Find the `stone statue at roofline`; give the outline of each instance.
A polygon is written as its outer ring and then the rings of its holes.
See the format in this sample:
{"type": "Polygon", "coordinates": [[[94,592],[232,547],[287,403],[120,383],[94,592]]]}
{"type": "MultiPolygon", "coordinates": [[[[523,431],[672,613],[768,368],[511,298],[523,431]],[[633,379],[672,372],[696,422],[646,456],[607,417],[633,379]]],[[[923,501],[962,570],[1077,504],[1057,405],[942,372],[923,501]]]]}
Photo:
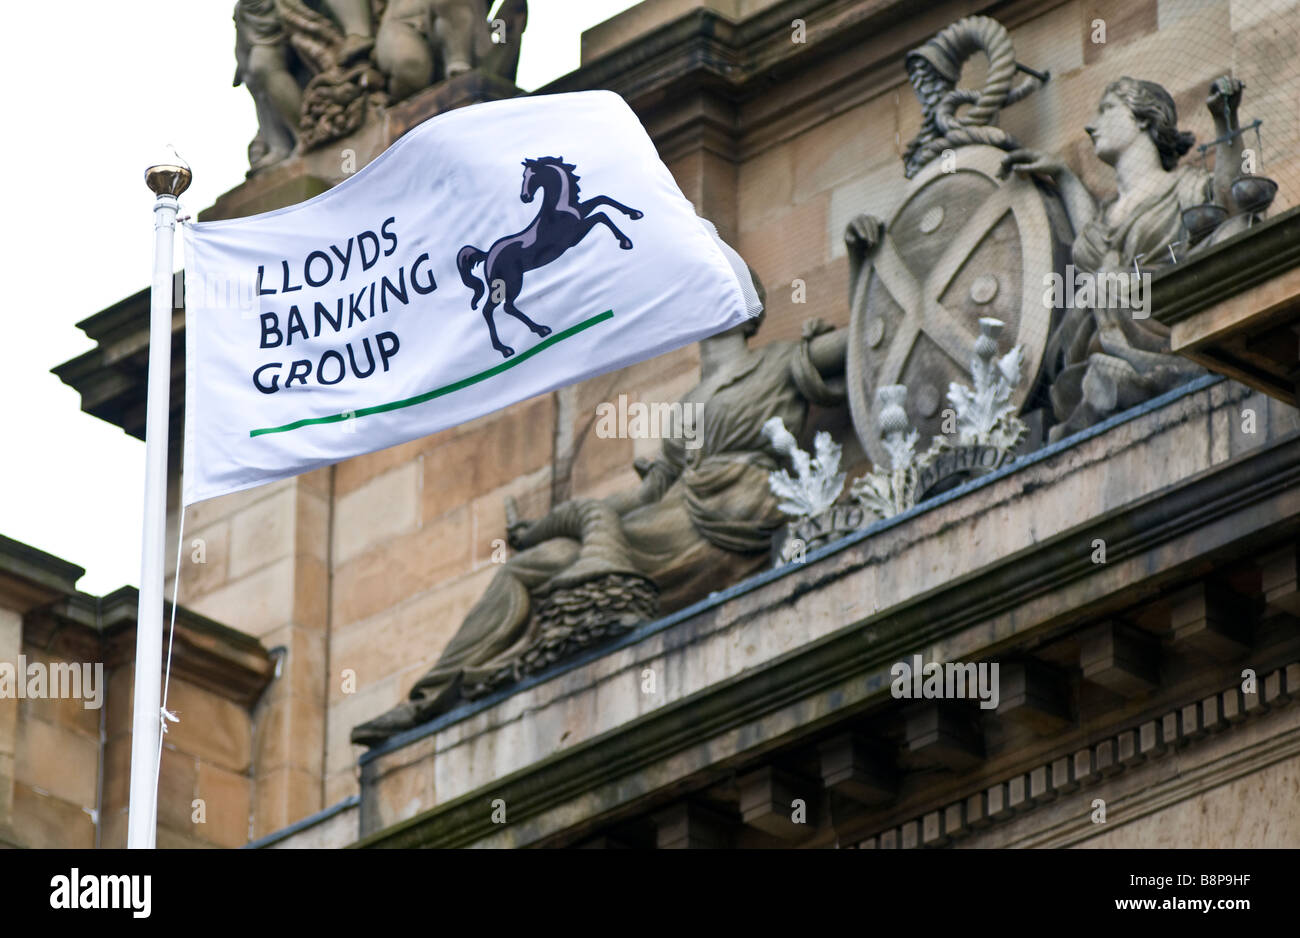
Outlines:
{"type": "Polygon", "coordinates": [[[473,69],[514,81],[521,37],[527,21],[527,0],[506,0],[491,23],[486,19],[493,0],[237,0],[234,15],[236,26],[236,84],[246,84],[256,109],[260,129],[249,147],[250,175],[286,159],[295,149],[308,150],[357,131],[364,124],[369,108],[393,104],[439,81],[473,69]]]}
{"type": "Polygon", "coordinates": [[[768,480],[783,458],[764,427],[776,418],[797,435],[805,428],[811,403],[830,407],[842,402],[846,334],[814,319],[805,324],[802,339],[749,348],[748,341],[762,317],[700,341],[700,382],[681,399],[683,404],[704,403],[696,448],[689,448],[679,432],[668,433],[654,462],[637,464],[641,485],[603,499],[581,498],[569,500],[534,522],[508,519],[509,542],[518,550],[498,572],[431,669],[413,687],[407,701],[351,731],[353,742],[371,745],[541,669],[587,645],[683,607],[766,566],[773,536],[786,521],[768,480]]]}
{"type": "Polygon", "coordinates": [[[296,75],[289,54],[286,33],[275,0],[237,0],[234,16],[236,27],[236,67],[234,85],[244,84],[253,100],[259,125],[258,133],[249,145],[250,174],[289,157],[295,145],[304,79],[300,71],[296,75]]]}
{"type": "MultiPolygon", "coordinates": [[[[1246,227],[1266,210],[1277,186],[1270,180],[1243,172],[1243,146],[1237,115],[1244,85],[1226,76],[1213,82],[1206,100],[1216,128],[1214,171],[1178,162],[1194,143],[1192,134],[1178,130],[1175,103],[1164,87],[1152,82],[1123,77],[1106,86],[1095,119],[1085,128],[1098,158],[1115,169],[1117,194],[1098,200],[1060,160],[1026,148],[1013,151],[1004,160],[1002,172],[1037,177],[1055,187],[1063,201],[1075,234],[1071,259],[1077,270],[1098,275],[1134,273],[1177,261],[1246,227]]],[[[1201,372],[1197,366],[1169,352],[1168,327],[1112,303],[1099,302],[1068,309],[1049,339],[1043,363],[1056,423],[1050,434],[1053,440],[1077,431],[1172,388],[1201,372]]]]}
{"type": "Polygon", "coordinates": [[[387,77],[390,101],[399,101],[443,78],[451,78],[476,68],[513,80],[516,73],[519,51],[518,37],[525,29],[527,13],[526,0],[515,0],[504,4],[498,14],[500,30],[484,19],[493,3],[486,0],[486,10],[480,0],[388,0],[379,23],[375,49],[375,62],[387,77]]]}
{"type": "Polygon", "coordinates": [[[870,420],[876,386],[909,384],[909,418],[932,434],[939,388],[965,360],[971,322],[977,315],[1005,319],[1014,342],[1026,347],[1028,371],[1017,402],[1054,441],[1170,389],[1198,374],[1200,369],[1169,351],[1168,331],[1124,291],[1118,303],[1074,291],[1073,275],[1056,270],[1057,245],[1091,284],[1147,285],[1143,271],[1182,260],[1250,225],[1265,212],[1277,189],[1273,181],[1255,174],[1241,137],[1262,122],[1241,127],[1237,113],[1244,85],[1226,76],[1212,83],[1207,101],[1216,129],[1215,139],[1199,148],[1202,159],[1214,149],[1214,170],[1178,164],[1194,140],[1178,128],[1174,101],[1165,89],[1152,82],[1123,77],[1108,85],[1089,131],[1098,157],[1115,168],[1118,193],[1100,201],[1057,158],[1024,147],[996,125],[997,112],[1030,94],[1036,86],[1028,80],[1015,84],[1016,71],[1046,83],[1050,77],[1016,62],[1009,33],[990,17],[970,16],[949,25],[905,57],[908,76],[922,106],[922,127],[903,153],[904,175],[911,181],[888,224],[865,212],[850,221],[845,236],[850,265],[851,333],[848,378],[855,428],[874,461],[884,459],[870,420]],[[1039,276],[1064,279],[1071,299],[989,311],[1016,288],[1022,300],[1040,294],[1039,276]],[[1005,201],[1015,216],[1002,235],[977,241],[954,220],[985,219],[1005,201]],[[965,63],[980,52],[989,60],[982,89],[959,87],[965,63]],[[948,249],[969,243],[975,245],[955,268],[948,249]],[[1012,183],[1036,182],[1039,196],[1012,183]],[[979,277],[967,293],[962,274],[979,277]],[[1002,185],[981,194],[980,187],[1000,180],[1002,185]],[[928,341],[907,343],[917,333],[928,341]]]}

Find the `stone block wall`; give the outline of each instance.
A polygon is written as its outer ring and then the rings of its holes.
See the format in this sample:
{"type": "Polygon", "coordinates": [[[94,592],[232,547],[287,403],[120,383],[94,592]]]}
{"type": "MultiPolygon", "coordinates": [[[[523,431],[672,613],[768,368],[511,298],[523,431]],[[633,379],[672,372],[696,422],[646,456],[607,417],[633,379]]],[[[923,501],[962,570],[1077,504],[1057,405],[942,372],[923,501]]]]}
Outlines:
{"type": "MultiPolygon", "coordinates": [[[[134,592],[125,591],[100,599],[73,592],[37,603],[13,588],[14,580],[0,577],[0,662],[13,667],[24,690],[8,687],[0,702],[0,846],[71,849],[126,847],[133,709],[134,592]],[[79,672],[70,686],[64,682],[72,668],[79,672]]],[[[175,656],[167,707],[180,718],[164,737],[159,786],[157,844],[161,847],[239,847],[248,841],[253,810],[254,721],[249,699],[257,697],[258,673],[269,674],[269,663],[258,646],[241,639],[233,647],[222,642],[226,633],[185,615],[177,624],[175,656]]]]}
{"type": "MultiPolygon", "coordinates": [[[[85,709],[79,699],[5,699],[0,701],[0,707],[11,712],[8,722],[0,714],[0,748],[7,730],[12,741],[12,829],[18,843],[30,848],[94,848],[99,765],[100,710],[85,709]]],[[[58,663],[74,663],[61,656],[52,654],[28,642],[19,642],[12,657],[6,652],[0,655],[0,660],[16,663],[21,653],[27,662],[48,666],[58,663]]]]}
{"type": "MultiPolygon", "coordinates": [[[[180,718],[165,735],[159,779],[157,847],[164,848],[236,848],[249,841],[253,804],[252,752],[253,726],[249,711],[237,703],[173,676],[169,687],[168,709],[180,718]]],[[[112,671],[106,705],[102,803],[103,823],[100,846],[111,849],[126,848],[130,780],[131,730],[135,668],[126,664],[112,671]]],[[[48,846],[71,846],[63,839],[48,846]]],[[[60,751],[59,762],[64,766],[66,749],[60,751]]]]}
{"type": "Polygon", "coordinates": [[[535,517],[549,508],[556,403],[547,395],[463,426],[340,465],[336,469],[331,595],[332,607],[326,792],[330,805],[358,791],[355,760],[361,750],[348,742],[351,728],[399,702],[448,641],[493,574],[492,553],[504,551],[504,497],[514,496],[523,517],[535,517]],[[342,682],[345,671],[356,677],[347,688],[342,682]]]}
{"type": "MultiPolygon", "coordinates": [[[[248,775],[255,822],[239,843],[275,831],[324,807],[323,776],[329,615],[331,490],[334,470],[326,469],[198,504],[187,510],[180,570],[179,602],[184,606],[256,638],[279,657],[279,674],[251,714],[249,751],[234,769],[248,775]]],[[[173,511],[169,519],[168,544],[175,544],[177,514],[173,511]]],[[[175,555],[169,556],[167,590],[172,590],[175,555]]]]}

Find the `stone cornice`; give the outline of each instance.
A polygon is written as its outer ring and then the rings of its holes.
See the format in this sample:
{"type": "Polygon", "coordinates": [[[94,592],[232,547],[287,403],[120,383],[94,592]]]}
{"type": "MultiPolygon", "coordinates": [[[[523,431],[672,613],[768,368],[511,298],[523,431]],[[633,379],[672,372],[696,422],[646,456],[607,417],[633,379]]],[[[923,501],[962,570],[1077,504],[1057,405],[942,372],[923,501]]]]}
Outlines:
{"type": "MultiPolygon", "coordinates": [[[[171,655],[173,673],[178,677],[246,706],[252,706],[275,675],[275,662],[260,640],[178,606],[175,635],[171,655]]],[[[138,609],[138,591],[132,587],[123,587],[101,600],[101,630],[105,640],[105,659],[109,667],[133,660],[138,609]]],[[[171,603],[164,603],[164,615],[170,618],[171,603]]]]}
{"type": "MultiPolygon", "coordinates": [[[[53,602],[24,622],[24,642],[72,657],[102,661],[108,669],[132,664],[138,611],[138,589],[123,587],[101,598],[75,591],[53,602]]],[[[252,706],[274,675],[275,662],[259,640],[182,607],[177,607],[172,655],[172,674],[244,706],[252,706]]],[[[170,622],[172,604],[164,602],[164,617],[170,622]]]]}
{"type": "MultiPolygon", "coordinates": [[[[748,725],[758,718],[865,675],[887,675],[889,662],[1061,589],[1097,570],[1085,545],[1103,538],[1111,568],[1181,537],[1219,525],[1216,536],[1224,542],[1193,561],[1203,566],[1220,551],[1237,551],[1294,533],[1300,519],[1240,527],[1226,522],[1267,499],[1283,497],[1300,482],[1300,437],[1293,436],[1208,470],[1173,487],[1087,521],[1086,532],[1072,530],[998,560],[973,575],[946,584],[781,657],[767,667],[746,671],[494,782],[490,795],[508,801],[512,825],[618,778],[628,778],[696,742],[748,725]]],[[[357,846],[462,846],[493,834],[495,828],[484,806],[489,793],[480,789],[364,839],[357,846]]],[[[811,554],[807,566],[774,603],[783,605],[852,573],[856,563],[819,564],[811,554]]],[[[1105,611],[1105,597],[1062,611],[1033,629],[1034,641],[1062,633],[1105,611]]],[[[866,708],[894,706],[884,679],[872,685],[866,708]]],[[[842,711],[810,719],[799,731],[810,734],[846,716],[842,711]]],[[[1002,641],[971,652],[969,660],[1007,652],[1013,643],[1002,641]]],[[[869,532],[818,552],[823,560],[832,552],[847,552],[869,532]]],[[[714,774],[735,768],[724,764],[710,767],[714,774]]]]}
{"type": "MultiPolygon", "coordinates": [[[[1057,798],[1198,744],[1211,734],[1221,733],[1288,703],[1300,695],[1300,661],[1259,675],[1256,693],[1244,694],[1237,682],[1214,694],[1199,693],[1170,706],[1162,716],[1111,732],[1083,749],[1002,778],[992,786],[982,786],[959,800],[913,816],[902,823],[867,831],[873,835],[858,845],[865,848],[941,846],[986,827],[1019,818],[1057,798]]],[[[1140,809],[1131,802],[1125,803],[1125,822],[1158,811],[1187,797],[1300,751],[1300,734],[1293,733],[1277,745],[1271,740],[1262,746],[1248,746],[1245,757],[1214,763],[1155,791],[1145,791],[1140,809]]],[[[1087,811],[1073,822],[1038,833],[1013,846],[1069,846],[1098,833],[1087,811]]],[[[860,834],[840,846],[853,847],[860,834]]]]}
{"type": "Polygon", "coordinates": [[[950,22],[976,12],[994,16],[1010,29],[1059,5],[1064,0],[1013,0],[975,5],[957,0],[925,4],[921,11],[914,0],[786,0],[736,23],[712,9],[697,8],[604,53],[534,92],[553,93],[602,88],[619,92],[639,114],[666,161],[700,144],[735,160],[746,159],[827,119],[905,82],[904,55],[950,22]],[[806,43],[792,43],[792,21],[804,21],[806,43]],[[715,102],[705,120],[691,119],[701,99],[715,102]]]}
{"type": "Polygon", "coordinates": [[[924,501],[901,513],[876,522],[849,536],[808,551],[804,567],[792,564],[759,573],[657,621],[640,626],[614,642],[589,650],[509,687],[451,711],[425,724],[398,735],[364,753],[358,761],[363,767],[383,754],[399,750],[446,727],[489,709],[524,689],[548,681],[625,647],[640,643],[651,635],[691,618],[710,614],[724,604],[776,581],[791,578],[795,585],[791,587],[790,601],[844,575],[840,573],[811,582],[800,576],[804,570],[815,568],[818,561],[852,549],[855,545],[909,522],[913,519],[996,483],[1031,466],[1053,460],[1066,451],[1181,398],[1218,383],[1221,378],[1206,376],[1124,413],[1119,414],[1073,436],[1043,448],[941,495],[924,501]]]}
{"type": "Polygon", "coordinates": [[[1296,207],[1229,238],[1190,261],[1164,268],[1152,278],[1151,315],[1163,324],[1171,326],[1188,319],[1195,314],[1300,265],[1300,207],[1296,207]]]}
{"type": "Polygon", "coordinates": [[[1211,371],[1231,377],[1288,404],[1295,404],[1300,386],[1300,359],[1296,328],[1300,320],[1300,208],[1295,208],[1241,232],[1212,247],[1196,259],[1163,271],[1151,281],[1151,300],[1156,317],[1170,328],[1170,348],[1211,371]]]}
{"type": "MultiPolygon", "coordinates": [[[[97,345],[94,349],[50,369],[59,379],[80,393],[84,411],[118,426],[130,435],[143,440],[145,420],[145,390],[147,379],[150,291],[147,287],[76,324],[97,345]]],[[[173,314],[170,408],[171,428],[169,436],[172,451],[179,452],[184,399],[184,312],[177,307],[173,314]]],[[[183,296],[183,271],[175,275],[174,296],[183,296]]]]}
{"type": "MultiPolygon", "coordinates": [[[[0,535],[0,577],[6,585],[14,590],[21,586],[23,593],[43,598],[47,602],[58,596],[74,592],[76,582],[85,572],[84,568],[18,541],[0,535]]],[[[12,590],[0,586],[0,597],[12,590]]]]}

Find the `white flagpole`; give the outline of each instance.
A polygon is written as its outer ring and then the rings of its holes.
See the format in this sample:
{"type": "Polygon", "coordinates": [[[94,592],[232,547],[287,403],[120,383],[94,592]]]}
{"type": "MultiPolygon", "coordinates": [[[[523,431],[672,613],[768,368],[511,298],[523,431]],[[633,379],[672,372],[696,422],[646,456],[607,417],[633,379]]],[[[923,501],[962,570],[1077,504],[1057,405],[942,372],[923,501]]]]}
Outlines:
{"type": "Polygon", "coordinates": [[[151,302],[146,415],[146,463],[141,570],[137,627],[127,848],[150,849],[156,845],[157,775],[161,743],[161,688],[166,497],[173,302],[173,246],[179,195],[189,186],[192,177],[189,168],[174,163],[151,166],[145,173],[146,183],[155,194],[155,247],[151,302]]]}

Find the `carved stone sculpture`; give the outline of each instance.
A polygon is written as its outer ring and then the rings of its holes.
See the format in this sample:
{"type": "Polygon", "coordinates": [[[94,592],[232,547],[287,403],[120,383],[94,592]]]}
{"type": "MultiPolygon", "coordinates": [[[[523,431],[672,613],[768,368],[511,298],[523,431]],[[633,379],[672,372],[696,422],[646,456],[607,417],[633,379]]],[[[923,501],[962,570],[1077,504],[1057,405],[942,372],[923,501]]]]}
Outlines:
{"type": "Polygon", "coordinates": [[[250,174],[280,162],[296,149],[308,150],[357,131],[365,122],[371,109],[386,106],[444,79],[476,68],[513,81],[527,15],[527,0],[506,0],[490,25],[486,19],[492,0],[238,0],[235,8],[237,69],[234,83],[247,85],[257,110],[259,130],[250,147],[250,174]]]}
{"type": "Polygon", "coordinates": [[[946,150],[969,144],[987,144],[1010,150],[1017,148],[1015,140],[995,125],[998,112],[1024,98],[1046,80],[1047,75],[1027,77],[1013,87],[1012,80],[1018,70],[1029,71],[1017,64],[1009,34],[996,20],[982,16],[974,16],[957,21],[944,29],[921,47],[908,53],[905,64],[909,80],[922,105],[923,123],[916,137],[909,142],[903,156],[906,178],[913,178],[926,165],[946,150]],[[978,90],[957,88],[964,62],[980,51],[988,57],[989,65],[984,86],[978,90]],[[956,109],[965,105],[967,109],[959,116],[956,109]]]}
{"type": "Polygon", "coordinates": [[[335,18],[315,12],[302,0],[277,0],[289,30],[290,41],[302,61],[306,62],[312,74],[304,90],[299,123],[299,137],[302,148],[308,150],[356,131],[364,122],[371,92],[383,95],[383,77],[370,63],[368,56],[374,43],[366,0],[332,0],[327,4],[335,18]]]}
{"type": "Polygon", "coordinates": [[[796,518],[807,518],[824,511],[834,504],[844,487],[845,474],[839,471],[842,449],[826,431],[819,431],[814,438],[814,456],[799,448],[797,441],[779,417],[773,417],[764,424],[763,433],[772,442],[774,450],[790,461],[796,473],[792,477],[787,470],[781,469],[770,474],[769,483],[772,493],[779,498],[778,509],[796,518]]]}
{"type": "Polygon", "coordinates": [[[1017,409],[1029,402],[1051,326],[1052,309],[1042,304],[1042,283],[1064,257],[1071,236],[1059,199],[1026,179],[997,177],[1005,155],[1019,145],[993,124],[1000,109],[1027,95],[1046,77],[1011,83],[1018,66],[1007,31],[993,19],[978,16],[962,19],[907,56],[907,67],[925,112],[925,125],[904,156],[905,174],[912,177],[888,223],[863,213],[850,223],[845,235],[849,258],[850,338],[847,371],[850,406],[857,435],[872,462],[888,467],[891,456],[876,429],[880,388],[905,384],[910,392],[900,406],[908,423],[928,437],[941,433],[943,388],[968,379],[982,318],[1005,322],[1013,346],[1024,347],[1026,381],[1015,386],[1011,403],[1017,409]],[[990,59],[985,83],[979,90],[956,87],[963,63],[979,52],[990,59]]]}
{"type": "Polygon", "coordinates": [[[840,470],[842,447],[825,431],[819,431],[814,438],[813,454],[804,451],[778,416],[766,421],[762,432],[771,440],[776,451],[789,462],[795,471],[793,476],[784,468],[769,474],[769,488],[779,500],[777,508],[789,517],[784,529],[775,535],[772,546],[773,565],[778,566],[793,562],[803,562],[809,549],[850,534],[862,526],[864,514],[856,505],[837,504],[845,484],[846,474],[840,470]]]}
{"type": "Polygon", "coordinates": [[[906,510],[916,504],[919,469],[927,460],[927,456],[918,457],[914,451],[920,435],[909,423],[904,407],[908,389],[903,385],[885,385],[876,390],[876,400],[880,439],[888,454],[888,463],[878,463],[851,484],[850,493],[867,514],[866,520],[887,518],[906,510]]]}
{"type": "Polygon", "coordinates": [[[275,0],[237,0],[234,16],[236,27],[236,69],[234,85],[244,84],[253,98],[260,130],[249,146],[250,173],[285,159],[296,145],[301,101],[301,80],[292,70],[287,36],[275,0]]]}
{"type": "Polygon", "coordinates": [[[526,27],[527,7],[525,0],[508,0],[498,12],[492,28],[483,21],[491,6],[491,0],[484,7],[484,0],[389,0],[379,24],[375,58],[382,71],[389,76],[389,93],[392,101],[399,101],[440,79],[453,77],[477,67],[513,80],[519,51],[518,37],[526,27]]]}
{"type": "Polygon", "coordinates": [[[518,552],[504,564],[431,670],[415,684],[408,701],[352,731],[352,741],[371,745],[552,662],[592,634],[611,635],[653,617],[653,597],[666,614],[762,567],[768,556],[772,537],[785,520],[770,489],[769,476],[778,466],[778,454],[762,428],[775,417],[797,433],[805,424],[810,402],[828,406],[842,401],[845,335],[814,322],[805,328],[803,340],[748,348],[757,320],[700,342],[701,382],[683,397],[683,404],[703,404],[698,448],[688,449],[676,431],[663,441],[660,454],[645,471],[639,488],[602,499],[577,499],[561,504],[539,521],[510,523],[508,535],[518,552]]]}
{"type": "Polygon", "coordinates": [[[904,385],[883,386],[877,390],[878,433],[889,461],[875,466],[851,485],[850,494],[866,514],[865,520],[884,519],[906,510],[925,498],[1013,461],[1015,450],[1029,429],[1017,415],[1013,394],[1020,381],[1024,350],[1020,345],[999,358],[996,351],[1004,323],[987,317],[979,319],[980,331],[970,365],[973,388],[953,381],[946,395],[952,406],[952,434],[933,437],[925,453],[915,453],[920,434],[911,426],[904,408],[908,390],[904,385]]]}
{"type": "MultiPolygon", "coordinates": [[[[1233,194],[1242,163],[1241,135],[1233,132],[1243,85],[1226,77],[1213,82],[1207,102],[1218,131],[1214,172],[1178,162],[1193,144],[1193,136],[1178,129],[1174,100],[1160,84],[1123,77],[1111,83],[1103,93],[1096,118],[1086,129],[1098,158],[1116,170],[1117,194],[1098,201],[1059,159],[1026,149],[1007,155],[1002,172],[1041,178],[1055,185],[1062,196],[1075,232],[1071,260],[1078,270],[1099,278],[1123,277],[1178,260],[1219,235],[1206,239],[1206,234],[1226,218],[1239,217],[1223,228],[1225,234],[1244,224],[1259,204],[1243,205],[1233,194]]],[[[1168,328],[1126,304],[1101,299],[1069,308],[1046,348],[1044,366],[1057,425],[1050,431],[1053,441],[1170,389],[1201,372],[1197,366],[1169,352],[1168,328]]]]}
{"type": "Polygon", "coordinates": [[[1004,324],[994,319],[980,318],[980,336],[976,342],[970,368],[974,387],[967,387],[955,382],[950,385],[947,396],[953,407],[956,430],[956,444],[966,446],[992,446],[1010,451],[1018,445],[1027,432],[1027,428],[1017,415],[1013,402],[1013,394],[1021,380],[1024,358],[1024,346],[1017,346],[998,358],[998,340],[1004,324]]]}

